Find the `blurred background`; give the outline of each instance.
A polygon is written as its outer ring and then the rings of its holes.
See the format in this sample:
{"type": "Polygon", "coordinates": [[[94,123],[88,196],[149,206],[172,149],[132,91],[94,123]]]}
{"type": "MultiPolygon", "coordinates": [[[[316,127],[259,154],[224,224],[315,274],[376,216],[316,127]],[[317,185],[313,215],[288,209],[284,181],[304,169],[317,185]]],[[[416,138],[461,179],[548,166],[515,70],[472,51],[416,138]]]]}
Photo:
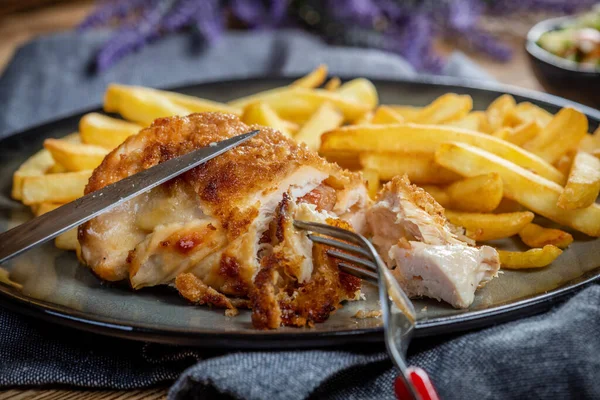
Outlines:
{"type": "Polygon", "coordinates": [[[435,74],[441,72],[448,55],[457,50],[464,53],[500,82],[538,90],[544,90],[598,107],[599,80],[598,75],[600,44],[598,9],[592,0],[294,0],[116,0],[99,2],[71,0],[3,0],[0,4],[0,73],[20,45],[37,36],[72,30],[83,34],[89,30],[108,29],[113,33],[95,52],[93,73],[102,74],[149,43],[177,32],[187,32],[191,38],[206,47],[216,43],[227,30],[273,30],[283,28],[297,28],[312,32],[331,44],[378,48],[401,55],[419,72],[435,74]]]}

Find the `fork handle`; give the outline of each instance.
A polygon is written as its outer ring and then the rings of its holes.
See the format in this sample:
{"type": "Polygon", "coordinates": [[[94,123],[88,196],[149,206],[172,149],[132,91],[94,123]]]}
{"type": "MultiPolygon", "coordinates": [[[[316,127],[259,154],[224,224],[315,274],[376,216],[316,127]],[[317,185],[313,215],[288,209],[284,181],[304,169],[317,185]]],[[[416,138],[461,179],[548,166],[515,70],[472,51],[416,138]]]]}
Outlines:
{"type": "MultiPolygon", "coordinates": [[[[411,366],[407,370],[407,374],[413,387],[420,398],[419,400],[439,400],[439,397],[426,371],[418,367],[411,366]]],[[[394,388],[397,400],[407,400],[412,399],[412,396],[401,377],[395,378],[394,388]]]]}

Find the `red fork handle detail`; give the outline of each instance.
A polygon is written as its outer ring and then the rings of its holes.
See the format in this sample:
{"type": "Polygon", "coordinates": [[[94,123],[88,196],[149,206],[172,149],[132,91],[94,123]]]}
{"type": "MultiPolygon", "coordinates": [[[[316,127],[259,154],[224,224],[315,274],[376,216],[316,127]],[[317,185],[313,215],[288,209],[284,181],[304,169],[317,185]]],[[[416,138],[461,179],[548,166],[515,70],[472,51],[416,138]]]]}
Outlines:
{"type": "MultiPolygon", "coordinates": [[[[439,397],[426,371],[418,367],[409,367],[407,371],[410,379],[415,390],[420,397],[420,400],[439,400],[439,397]]],[[[402,378],[399,377],[395,379],[394,386],[395,393],[398,400],[408,400],[412,399],[411,395],[402,378]]]]}

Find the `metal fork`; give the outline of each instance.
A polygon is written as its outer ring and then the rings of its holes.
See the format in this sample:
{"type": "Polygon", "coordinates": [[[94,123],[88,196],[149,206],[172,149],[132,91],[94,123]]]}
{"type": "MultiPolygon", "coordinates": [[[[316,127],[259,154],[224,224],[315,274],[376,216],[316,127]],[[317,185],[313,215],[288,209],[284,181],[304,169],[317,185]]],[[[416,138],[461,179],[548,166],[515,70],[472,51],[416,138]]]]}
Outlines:
{"type": "Polygon", "coordinates": [[[416,313],[412,303],[401,288],[397,281],[383,262],[372,244],[363,236],[353,232],[336,227],[318,223],[295,220],[293,225],[299,229],[309,231],[308,238],[315,243],[326,245],[336,249],[327,251],[329,256],[345,261],[337,264],[341,270],[365,280],[378,285],[382,313],[383,317],[385,342],[388,353],[393,362],[401,373],[394,383],[395,392],[398,399],[438,400],[438,396],[426,372],[418,367],[408,367],[404,356],[414,332],[416,317],[416,313]]]}

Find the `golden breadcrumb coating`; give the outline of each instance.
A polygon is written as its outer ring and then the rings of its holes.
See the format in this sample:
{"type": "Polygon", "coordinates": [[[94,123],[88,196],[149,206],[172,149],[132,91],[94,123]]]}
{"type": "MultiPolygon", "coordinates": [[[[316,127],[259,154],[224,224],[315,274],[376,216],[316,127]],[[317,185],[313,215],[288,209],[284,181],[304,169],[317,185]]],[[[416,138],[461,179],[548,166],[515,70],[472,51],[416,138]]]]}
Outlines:
{"type": "Polygon", "coordinates": [[[423,189],[411,183],[407,175],[406,174],[402,176],[397,176],[383,186],[378,195],[377,201],[381,200],[382,196],[386,193],[402,193],[411,202],[429,214],[433,218],[435,222],[442,226],[446,225],[447,221],[444,212],[444,208],[427,192],[423,189]]]}

